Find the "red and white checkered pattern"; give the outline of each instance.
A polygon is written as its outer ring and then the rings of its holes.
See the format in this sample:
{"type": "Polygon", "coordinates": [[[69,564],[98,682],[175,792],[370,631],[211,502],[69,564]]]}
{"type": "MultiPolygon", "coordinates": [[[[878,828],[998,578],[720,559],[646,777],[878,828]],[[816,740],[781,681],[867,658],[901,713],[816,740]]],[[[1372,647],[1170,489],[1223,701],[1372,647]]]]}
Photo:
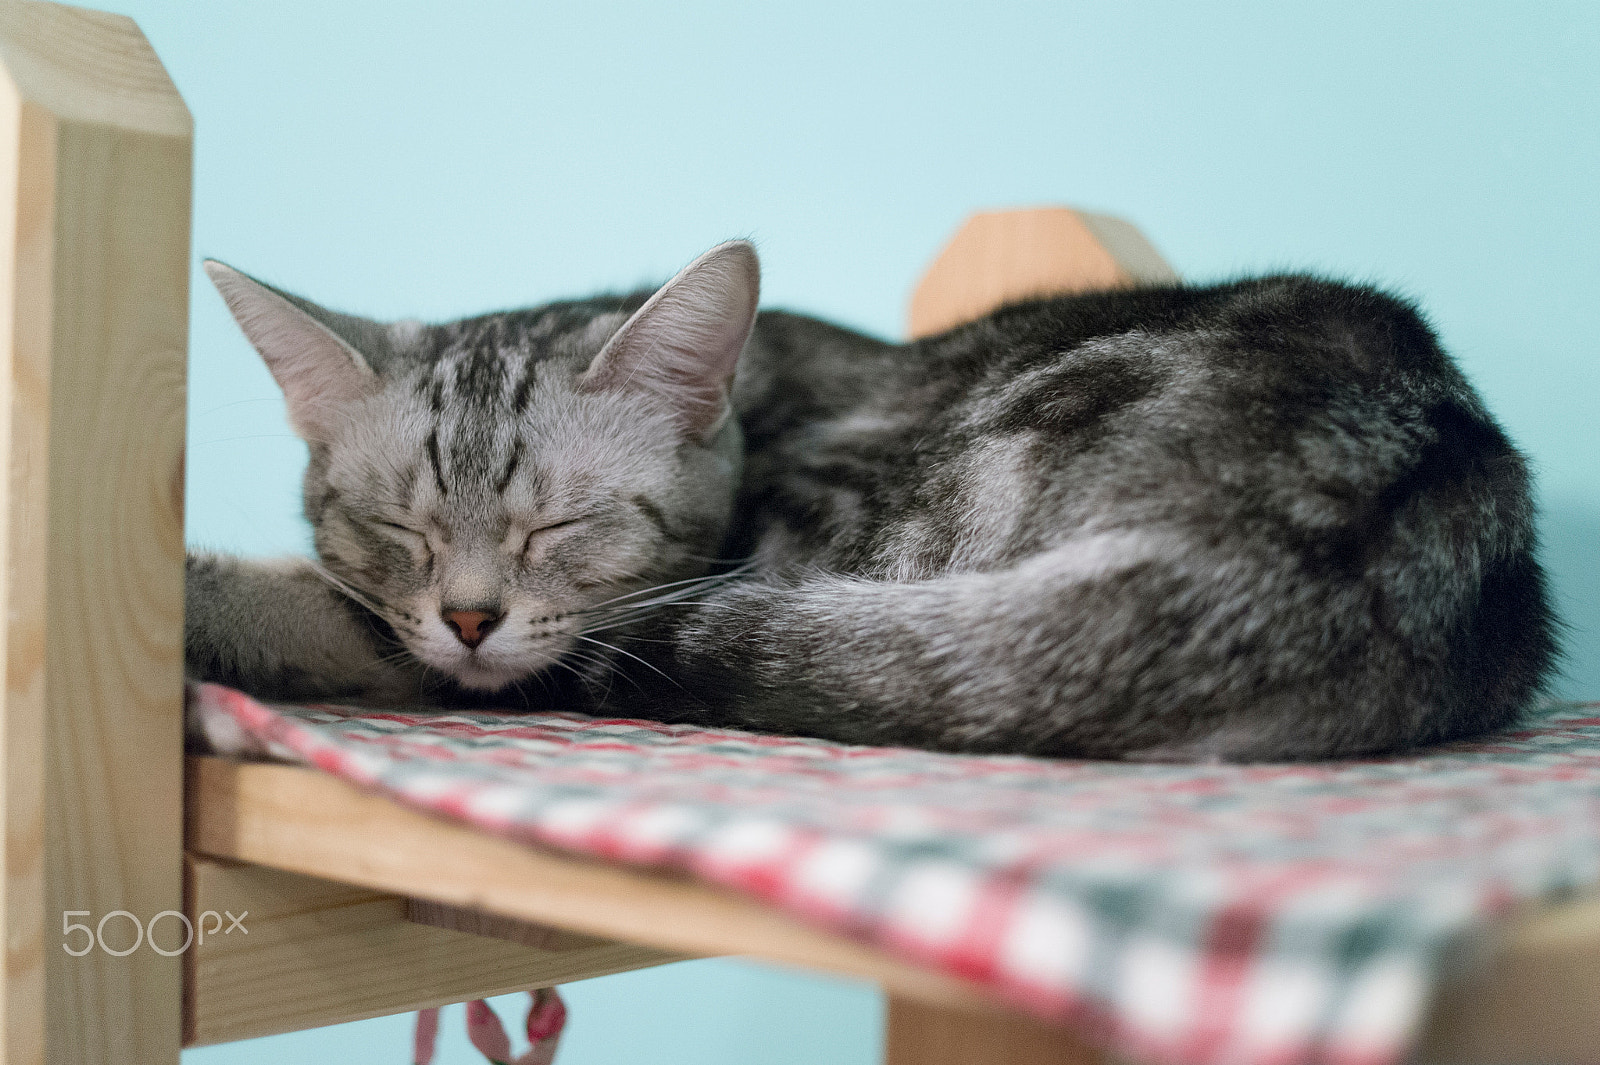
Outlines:
{"type": "Polygon", "coordinates": [[[306,762],[417,807],[515,839],[633,865],[679,869],[928,967],[979,981],[1039,1016],[1069,1021],[1130,1058],[1176,1065],[1389,1065],[1404,1056],[1449,949],[1515,903],[1600,884],[1600,706],[1555,706],[1512,735],[1401,757],[1316,765],[1180,766],[956,756],[567,714],[383,712],[264,705],[226,688],[199,686],[193,708],[218,749],[306,762]]]}

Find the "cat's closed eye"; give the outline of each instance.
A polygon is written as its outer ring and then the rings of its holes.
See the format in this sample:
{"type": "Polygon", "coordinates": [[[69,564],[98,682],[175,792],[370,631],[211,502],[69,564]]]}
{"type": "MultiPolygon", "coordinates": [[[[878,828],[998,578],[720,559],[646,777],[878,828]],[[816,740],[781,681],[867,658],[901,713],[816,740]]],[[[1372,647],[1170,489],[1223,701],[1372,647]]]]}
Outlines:
{"type": "Polygon", "coordinates": [[[435,549],[432,537],[422,530],[400,523],[376,519],[373,524],[394,539],[402,542],[418,561],[432,567],[435,555],[435,549]]]}
{"type": "Polygon", "coordinates": [[[575,517],[545,524],[534,528],[528,531],[522,542],[520,553],[525,554],[529,551],[535,538],[554,531],[575,526],[589,519],[585,517],[575,517]]]}

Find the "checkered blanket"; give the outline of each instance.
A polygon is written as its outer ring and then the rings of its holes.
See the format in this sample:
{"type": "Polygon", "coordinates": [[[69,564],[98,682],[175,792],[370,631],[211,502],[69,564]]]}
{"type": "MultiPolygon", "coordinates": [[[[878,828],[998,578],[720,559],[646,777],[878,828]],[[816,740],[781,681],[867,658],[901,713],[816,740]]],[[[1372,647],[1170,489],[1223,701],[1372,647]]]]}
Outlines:
{"type": "Polygon", "coordinates": [[[224,688],[201,686],[192,705],[215,746],[308,763],[431,812],[513,838],[630,865],[679,869],[930,968],[977,981],[1034,1014],[1073,1022],[1092,1038],[1135,1060],[1183,1065],[1387,1065],[1404,1057],[1438,976],[1469,934],[1514,903],[1600,883],[1600,705],[1551,707],[1514,734],[1409,756],[1317,765],[1181,766],[953,756],[577,715],[353,711],[330,707],[267,706],[224,688]]]}

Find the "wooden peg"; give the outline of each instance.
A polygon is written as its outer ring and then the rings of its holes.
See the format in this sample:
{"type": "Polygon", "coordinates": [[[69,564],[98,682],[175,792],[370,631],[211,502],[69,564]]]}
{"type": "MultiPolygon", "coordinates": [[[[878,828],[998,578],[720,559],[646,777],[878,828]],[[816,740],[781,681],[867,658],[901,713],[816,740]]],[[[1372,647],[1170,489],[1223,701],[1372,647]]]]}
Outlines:
{"type": "Polygon", "coordinates": [[[913,339],[938,333],[979,317],[1007,303],[1032,297],[1179,281],[1178,276],[1136,227],[1120,219],[1061,207],[977,212],[962,225],[923,275],[911,298],[908,333],[913,339]]]}

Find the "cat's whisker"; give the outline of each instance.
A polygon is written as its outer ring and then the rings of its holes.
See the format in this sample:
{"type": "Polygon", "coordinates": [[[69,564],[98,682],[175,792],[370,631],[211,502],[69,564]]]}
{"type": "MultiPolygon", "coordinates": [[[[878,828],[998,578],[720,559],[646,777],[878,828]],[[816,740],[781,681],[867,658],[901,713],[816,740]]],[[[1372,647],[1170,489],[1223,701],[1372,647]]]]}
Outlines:
{"type": "Polygon", "coordinates": [[[592,653],[580,648],[571,648],[557,661],[563,661],[568,658],[572,658],[585,663],[603,663],[602,659],[592,653]]]}
{"type": "Polygon", "coordinates": [[[612,644],[585,636],[575,634],[576,638],[599,646],[633,659],[655,672],[676,686],[681,687],[670,676],[648,661],[634,654],[612,644]]]}
{"type": "Polygon", "coordinates": [[[533,672],[528,676],[539,683],[543,692],[547,696],[551,696],[551,690],[542,670],[533,672]]]}
{"type": "Polygon", "coordinates": [[[281,404],[281,397],[273,396],[269,397],[259,397],[236,400],[213,406],[197,413],[197,417],[206,417],[224,410],[242,405],[253,404],[281,404]]]}
{"type": "Polygon", "coordinates": [[[365,608],[381,617],[385,616],[384,611],[369,598],[342,579],[335,575],[320,563],[313,560],[306,560],[310,570],[331,586],[365,608]]]}
{"type": "MultiPolygon", "coordinates": [[[[589,677],[569,663],[558,659],[551,664],[564,669],[573,674],[585,688],[590,688],[594,682],[589,677]]],[[[609,687],[607,691],[609,694],[609,687]]]]}
{"type": "Polygon", "coordinates": [[[526,708],[531,705],[526,692],[519,681],[513,680],[510,685],[515,689],[524,708],[526,708]]]}
{"type": "Polygon", "coordinates": [[[654,606],[673,603],[695,596],[717,590],[718,585],[699,585],[691,588],[681,589],[673,593],[642,601],[622,604],[608,608],[609,611],[620,612],[650,608],[654,606]]]}
{"type": "Polygon", "coordinates": [[[620,677],[642,693],[643,688],[638,681],[614,663],[603,659],[597,658],[593,660],[595,664],[595,676],[588,681],[591,692],[603,684],[599,701],[603,704],[610,698],[615,688],[615,679],[620,677]]]}
{"type": "Polygon", "coordinates": [[[609,667],[610,663],[603,655],[585,648],[575,647],[567,651],[565,657],[574,658],[579,661],[605,668],[609,667]]]}
{"type": "Polygon", "coordinates": [[[721,583],[741,576],[753,570],[754,562],[748,562],[740,566],[721,574],[714,574],[665,583],[627,593],[600,602],[578,611],[573,611],[574,614],[591,612],[607,605],[640,596],[688,585],[721,583]]]}
{"type": "Polygon", "coordinates": [[[375,661],[379,664],[384,665],[391,665],[412,657],[410,650],[403,648],[378,657],[375,661]]]}
{"type": "Polygon", "coordinates": [[[701,606],[712,605],[711,601],[692,598],[692,596],[716,589],[695,589],[692,593],[639,604],[629,604],[602,612],[600,616],[593,619],[594,623],[608,623],[617,619],[637,615],[647,615],[657,609],[668,606],[701,606]]]}
{"type": "Polygon", "coordinates": [[[613,662],[599,654],[586,652],[576,649],[568,653],[581,661],[599,668],[598,676],[606,679],[605,695],[609,696],[612,689],[611,678],[615,676],[620,676],[638,689],[643,690],[641,685],[613,662]]]}
{"type": "Polygon", "coordinates": [[[624,604],[604,610],[571,615],[575,617],[582,617],[591,613],[596,614],[590,620],[591,624],[603,624],[633,616],[644,616],[661,607],[679,605],[709,605],[706,601],[694,599],[699,595],[716,590],[715,588],[697,587],[657,599],[628,604],[624,604]]]}
{"type": "MultiPolygon", "coordinates": [[[[613,616],[620,617],[635,613],[647,613],[659,607],[678,605],[709,605],[709,601],[697,600],[685,595],[648,602],[618,607],[606,612],[606,616],[598,620],[607,620],[613,616]]],[[[698,595],[708,589],[695,589],[693,594],[698,595]]]]}
{"type": "MultiPolygon", "coordinates": [[[[586,626],[573,635],[585,635],[633,626],[649,619],[655,615],[655,609],[647,612],[642,612],[636,615],[617,619],[605,619],[604,623],[586,626]]],[[[685,603],[681,604],[664,604],[664,606],[698,606],[709,605],[704,603],[685,603]]],[[[645,640],[642,642],[658,642],[667,643],[672,641],[666,640],[645,640]]],[[[641,640],[638,636],[630,639],[641,640]]]]}
{"type": "Polygon", "coordinates": [[[605,624],[587,626],[577,631],[572,635],[589,635],[594,633],[610,631],[617,629],[629,627],[645,620],[644,615],[634,618],[609,622],[605,624]]]}
{"type": "Polygon", "coordinates": [[[584,608],[569,612],[575,614],[586,613],[639,596],[658,592],[664,589],[687,584],[691,584],[706,580],[704,576],[681,581],[677,581],[637,590],[619,595],[609,599],[601,601],[584,608]]]}

